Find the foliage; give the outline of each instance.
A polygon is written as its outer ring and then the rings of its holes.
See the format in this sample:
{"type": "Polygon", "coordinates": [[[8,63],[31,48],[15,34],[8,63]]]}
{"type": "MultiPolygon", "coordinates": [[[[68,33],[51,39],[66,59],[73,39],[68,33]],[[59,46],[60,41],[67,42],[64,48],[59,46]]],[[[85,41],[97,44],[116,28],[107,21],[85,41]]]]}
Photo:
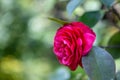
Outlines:
{"type": "Polygon", "coordinates": [[[120,56],[120,54],[117,53],[120,53],[120,48],[119,50],[120,42],[120,38],[119,40],[120,36],[120,32],[118,32],[114,34],[110,39],[108,43],[109,47],[107,48],[108,52],[110,52],[115,59],[119,58],[120,56]],[[113,49],[111,49],[112,47],[116,47],[113,49]]]}
{"type": "Polygon", "coordinates": [[[69,14],[71,15],[72,13],[75,9],[77,7],[85,0],[70,0],[70,2],[68,3],[66,8],[69,14]]]}
{"type": "Polygon", "coordinates": [[[90,79],[91,80],[113,80],[115,77],[115,65],[114,61],[112,57],[108,52],[101,48],[97,47],[93,47],[89,54],[89,55],[86,56],[82,58],[83,66],[90,79]]]}
{"type": "Polygon", "coordinates": [[[101,11],[90,11],[92,12],[87,12],[82,15],[79,19],[78,21],[79,21],[86,23],[90,28],[91,26],[91,28],[95,26],[95,25],[103,16],[101,11]],[[87,18],[88,18],[88,19],[87,20],[87,18]]]}
{"type": "MultiPolygon", "coordinates": [[[[61,66],[56,59],[56,58],[53,54],[52,47],[53,43],[53,39],[55,32],[60,25],[52,22],[46,17],[54,17],[57,19],[51,18],[51,19],[59,22],[69,21],[67,22],[74,21],[81,21],[85,23],[91,27],[96,33],[97,37],[96,41],[94,45],[105,49],[113,56],[115,61],[118,61],[120,57],[119,55],[120,53],[120,46],[119,42],[120,42],[119,36],[120,26],[120,13],[119,0],[0,0],[0,80],[48,80],[52,78],[57,79],[63,80],[63,78],[67,80],[88,80],[88,77],[85,72],[82,68],[78,68],[75,72],[70,71],[64,67],[59,69],[61,66]],[[73,13],[75,15],[70,15],[73,13]],[[63,75],[68,75],[66,76],[68,77],[64,76],[63,75]],[[116,47],[117,44],[117,49],[116,47]]],[[[119,72],[120,68],[118,67],[116,72],[116,80],[119,80],[119,72]]],[[[113,74],[113,70],[109,75],[113,74]]],[[[116,63],[117,66],[120,63],[116,63]]],[[[98,50],[100,49],[94,49],[96,50],[94,51],[98,50]]],[[[104,62],[100,64],[105,64],[104,62]]],[[[110,68],[114,68],[114,64],[113,67],[110,68]]],[[[90,55],[91,56],[94,54],[90,55]]]]}

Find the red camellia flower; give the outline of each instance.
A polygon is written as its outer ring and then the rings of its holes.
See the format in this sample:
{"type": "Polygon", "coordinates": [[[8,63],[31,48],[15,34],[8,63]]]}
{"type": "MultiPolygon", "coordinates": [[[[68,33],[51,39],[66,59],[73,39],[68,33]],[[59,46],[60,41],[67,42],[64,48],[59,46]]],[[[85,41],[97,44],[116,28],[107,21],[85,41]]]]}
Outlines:
{"type": "Polygon", "coordinates": [[[96,36],[94,32],[87,26],[81,22],[74,22],[66,24],[58,29],[55,36],[54,41],[54,52],[58,59],[60,63],[64,65],[69,67],[71,70],[75,70],[79,64],[82,68],[82,64],[81,60],[82,56],[83,56],[87,55],[90,50],[91,50],[93,43],[95,40],[96,36]]]}

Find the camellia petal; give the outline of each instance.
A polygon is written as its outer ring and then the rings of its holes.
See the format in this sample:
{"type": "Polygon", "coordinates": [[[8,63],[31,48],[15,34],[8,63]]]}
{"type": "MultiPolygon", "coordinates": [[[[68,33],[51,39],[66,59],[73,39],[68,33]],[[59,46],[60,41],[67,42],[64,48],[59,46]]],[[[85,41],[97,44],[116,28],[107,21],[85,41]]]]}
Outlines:
{"type": "Polygon", "coordinates": [[[80,22],[72,22],[68,24],[66,24],[64,25],[57,30],[54,40],[54,49],[53,49],[55,54],[57,57],[60,63],[64,65],[69,67],[71,70],[75,70],[79,64],[82,68],[82,61],[81,63],[82,56],[83,56],[87,55],[90,50],[91,49],[93,44],[96,37],[95,33],[87,26],[84,24],[80,22]]]}
{"type": "Polygon", "coordinates": [[[88,53],[92,47],[92,45],[96,37],[95,35],[89,33],[85,33],[84,35],[85,41],[84,40],[85,43],[83,52],[83,56],[88,54],[88,53]]]}

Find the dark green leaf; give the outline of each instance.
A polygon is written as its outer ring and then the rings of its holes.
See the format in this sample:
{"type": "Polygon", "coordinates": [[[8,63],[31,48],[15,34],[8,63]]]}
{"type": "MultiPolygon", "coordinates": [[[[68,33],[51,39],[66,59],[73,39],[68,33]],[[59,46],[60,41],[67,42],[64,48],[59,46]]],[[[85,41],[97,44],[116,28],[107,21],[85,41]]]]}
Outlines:
{"type": "Polygon", "coordinates": [[[58,23],[63,25],[69,23],[69,22],[61,20],[56,18],[52,18],[48,17],[48,19],[58,23]]]}
{"type": "Polygon", "coordinates": [[[109,8],[114,4],[112,3],[116,0],[101,0],[105,6],[107,6],[109,8]]]}
{"type": "Polygon", "coordinates": [[[97,47],[93,47],[87,56],[84,56],[82,59],[83,68],[84,68],[90,79],[91,80],[113,80],[115,77],[115,65],[114,61],[112,57],[108,52],[101,48],[97,47]]]}
{"type": "Polygon", "coordinates": [[[102,18],[103,14],[102,12],[98,11],[93,11],[91,12],[87,12],[82,15],[78,20],[79,21],[83,22],[90,27],[94,27],[95,24],[102,18]]]}
{"type": "Polygon", "coordinates": [[[67,7],[67,12],[68,12],[70,16],[72,13],[75,9],[77,7],[85,0],[70,0],[69,4],[68,2],[66,9],[67,7]]]}
{"type": "Polygon", "coordinates": [[[113,58],[118,59],[116,58],[120,58],[120,32],[117,32],[117,33],[113,35],[110,39],[108,43],[108,47],[106,49],[110,54],[111,52],[111,56],[112,54],[113,58]]]}

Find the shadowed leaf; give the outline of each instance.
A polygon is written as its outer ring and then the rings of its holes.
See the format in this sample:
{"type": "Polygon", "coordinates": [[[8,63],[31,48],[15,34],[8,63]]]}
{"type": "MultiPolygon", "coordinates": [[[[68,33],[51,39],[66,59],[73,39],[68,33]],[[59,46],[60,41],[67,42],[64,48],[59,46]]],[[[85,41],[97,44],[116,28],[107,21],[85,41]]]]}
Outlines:
{"type": "Polygon", "coordinates": [[[113,80],[115,76],[115,65],[114,61],[112,57],[108,52],[101,48],[97,47],[93,47],[92,49],[86,57],[85,55],[82,59],[83,68],[84,68],[90,79],[91,80],[113,80]]]}
{"type": "Polygon", "coordinates": [[[114,34],[110,39],[108,43],[108,48],[105,49],[114,57],[112,58],[118,59],[116,58],[120,58],[120,32],[118,32],[114,34]]]}
{"type": "Polygon", "coordinates": [[[72,13],[75,9],[77,7],[85,0],[70,0],[70,2],[68,3],[66,8],[69,15],[73,14],[72,13]]]}
{"type": "Polygon", "coordinates": [[[109,8],[114,4],[112,3],[116,0],[101,0],[105,6],[107,6],[109,8]]]}
{"type": "Polygon", "coordinates": [[[78,20],[79,21],[81,21],[88,25],[88,26],[92,28],[93,27],[94,27],[97,22],[102,18],[103,14],[102,12],[98,11],[94,11],[90,12],[87,12],[82,15],[78,20]]]}

